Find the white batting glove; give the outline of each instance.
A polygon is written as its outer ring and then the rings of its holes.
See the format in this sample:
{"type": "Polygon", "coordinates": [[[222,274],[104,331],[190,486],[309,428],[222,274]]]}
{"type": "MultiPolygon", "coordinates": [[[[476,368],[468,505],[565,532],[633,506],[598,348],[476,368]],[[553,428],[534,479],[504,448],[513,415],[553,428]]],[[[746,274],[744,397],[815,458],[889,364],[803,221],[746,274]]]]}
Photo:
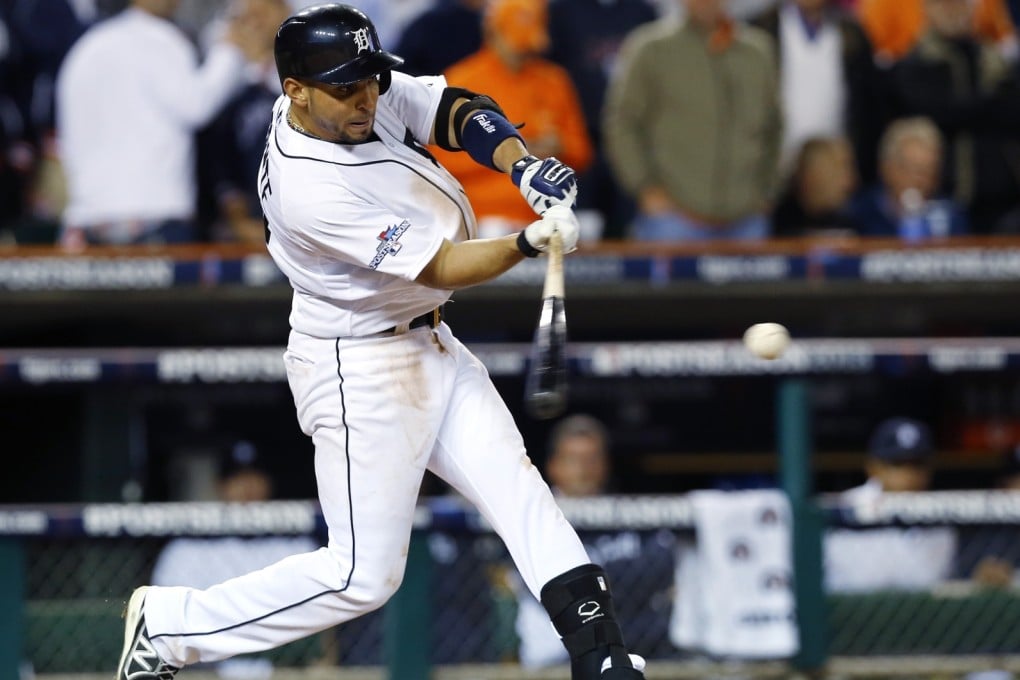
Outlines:
{"type": "Polygon", "coordinates": [[[553,157],[542,160],[534,156],[526,156],[513,164],[510,174],[511,179],[521,192],[528,203],[538,215],[544,215],[549,208],[556,205],[572,208],[576,202],[577,188],[576,176],[573,169],[553,157]]]}
{"type": "Polygon", "coordinates": [[[518,238],[518,247],[526,256],[533,257],[547,250],[551,236],[554,232],[558,232],[562,240],[564,253],[569,253],[576,250],[579,237],[579,223],[572,210],[563,206],[553,206],[546,210],[542,218],[532,223],[521,232],[518,238]]]}

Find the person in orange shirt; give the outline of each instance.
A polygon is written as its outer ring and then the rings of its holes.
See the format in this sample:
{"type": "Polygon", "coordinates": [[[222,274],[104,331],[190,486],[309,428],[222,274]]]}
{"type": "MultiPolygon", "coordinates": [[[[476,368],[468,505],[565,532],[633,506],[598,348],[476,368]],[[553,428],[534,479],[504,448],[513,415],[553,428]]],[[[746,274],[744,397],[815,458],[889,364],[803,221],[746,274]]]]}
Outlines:
{"type": "MultiPolygon", "coordinates": [[[[925,27],[924,3],[932,0],[858,0],[857,11],[861,22],[871,39],[878,57],[891,62],[903,57],[913,48],[925,27]]],[[[1005,0],[975,0],[974,22],[977,35],[995,42],[1009,56],[1015,57],[1017,53],[1017,39],[1015,27],[1005,0]]]]}
{"type": "MultiPolygon", "coordinates": [[[[594,149],[587,133],[583,111],[574,85],[565,69],[540,56],[549,45],[546,0],[491,0],[483,16],[483,45],[479,50],[449,67],[444,73],[448,84],[488,95],[500,103],[510,121],[525,123],[520,132],[531,152],[541,157],[554,156],[580,173],[592,163],[594,149]]],[[[479,237],[488,238],[518,231],[534,220],[534,213],[513,184],[505,181],[505,176],[477,164],[467,154],[444,151],[436,147],[431,149],[438,159],[461,183],[475,209],[479,224],[479,237]]]]}

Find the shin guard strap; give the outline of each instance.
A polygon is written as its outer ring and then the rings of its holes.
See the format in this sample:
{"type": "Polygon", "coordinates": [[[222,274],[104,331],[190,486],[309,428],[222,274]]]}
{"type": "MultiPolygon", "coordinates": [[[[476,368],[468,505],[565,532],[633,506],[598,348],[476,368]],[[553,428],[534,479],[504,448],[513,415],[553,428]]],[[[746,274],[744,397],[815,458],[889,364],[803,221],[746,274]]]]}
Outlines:
{"type": "Polygon", "coordinates": [[[595,649],[610,647],[618,647],[622,649],[623,641],[621,629],[616,621],[608,620],[600,620],[562,637],[562,641],[571,658],[577,658],[595,649]]]}
{"type": "Polygon", "coordinates": [[[592,564],[585,564],[570,570],[553,579],[542,588],[540,595],[541,602],[551,618],[556,619],[567,608],[579,600],[584,600],[592,598],[610,600],[609,582],[604,571],[600,566],[592,564]]]}

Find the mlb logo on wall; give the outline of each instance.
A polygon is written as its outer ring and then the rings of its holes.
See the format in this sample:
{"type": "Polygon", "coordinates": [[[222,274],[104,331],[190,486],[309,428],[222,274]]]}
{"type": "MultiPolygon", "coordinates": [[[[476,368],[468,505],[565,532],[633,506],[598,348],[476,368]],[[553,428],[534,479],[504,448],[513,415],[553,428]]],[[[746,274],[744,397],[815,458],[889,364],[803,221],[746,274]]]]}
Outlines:
{"type": "Polygon", "coordinates": [[[399,224],[391,226],[380,233],[377,238],[380,242],[376,249],[376,254],[368,266],[372,269],[376,269],[378,266],[387,255],[398,253],[403,246],[398,241],[401,236],[410,226],[409,221],[405,220],[399,224]]]}

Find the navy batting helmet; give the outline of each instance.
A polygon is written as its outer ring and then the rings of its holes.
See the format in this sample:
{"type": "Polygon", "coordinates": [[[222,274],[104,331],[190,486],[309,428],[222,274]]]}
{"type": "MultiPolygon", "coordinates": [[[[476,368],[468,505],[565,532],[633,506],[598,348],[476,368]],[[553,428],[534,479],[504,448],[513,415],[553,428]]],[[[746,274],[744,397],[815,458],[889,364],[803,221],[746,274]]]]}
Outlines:
{"type": "Polygon", "coordinates": [[[276,63],[281,83],[288,77],[309,80],[337,86],[348,85],[375,76],[379,77],[381,93],[388,88],[390,81],[390,69],[402,63],[402,59],[382,49],[374,25],[366,15],[354,7],[342,4],[326,4],[307,8],[293,15],[283,22],[277,32],[274,49],[276,63]]]}

